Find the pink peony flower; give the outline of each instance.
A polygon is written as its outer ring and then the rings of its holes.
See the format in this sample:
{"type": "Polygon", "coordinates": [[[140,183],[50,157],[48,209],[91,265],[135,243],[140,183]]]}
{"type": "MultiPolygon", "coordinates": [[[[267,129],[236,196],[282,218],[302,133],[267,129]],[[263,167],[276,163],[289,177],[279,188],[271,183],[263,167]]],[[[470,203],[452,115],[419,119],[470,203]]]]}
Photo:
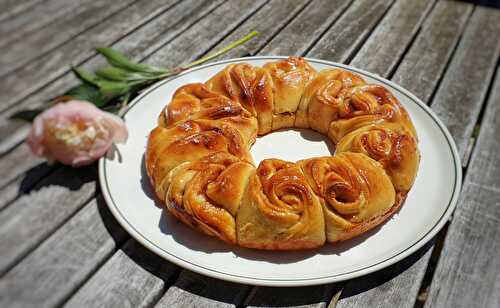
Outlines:
{"type": "Polygon", "coordinates": [[[42,156],[52,160],[56,160],[66,165],[81,166],[90,164],[107,153],[113,143],[124,143],[128,137],[127,129],[121,118],[112,114],[102,111],[89,102],[73,100],[65,103],[60,103],[43,112],[35,118],[27,141],[33,153],[38,156],[42,156]]]}

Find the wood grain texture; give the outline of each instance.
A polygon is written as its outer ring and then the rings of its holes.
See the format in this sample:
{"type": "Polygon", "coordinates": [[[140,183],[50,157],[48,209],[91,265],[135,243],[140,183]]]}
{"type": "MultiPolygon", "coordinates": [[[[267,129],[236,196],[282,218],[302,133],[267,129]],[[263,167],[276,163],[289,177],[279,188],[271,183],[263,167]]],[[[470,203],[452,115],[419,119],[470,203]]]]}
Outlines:
{"type": "MultiPolygon", "coordinates": [[[[42,54],[49,51],[74,36],[97,24],[109,16],[125,8],[136,0],[129,0],[116,2],[112,5],[106,0],[94,0],[85,5],[83,3],[70,10],[65,14],[55,19],[48,25],[37,31],[25,34],[16,41],[10,41],[4,37],[0,43],[0,51],[3,55],[0,59],[0,76],[9,72],[42,54]]],[[[74,1],[68,1],[70,4],[74,1]]]]}
{"type": "Polygon", "coordinates": [[[470,3],[458,1],[445,1],[438,2],[427,22],[424,23],[419,35],[413,43],[412,47],[405,56],[392,79],[396,83],[401,85],[427,103],[431,96],[440,79],[435,77],[442,75],[449,60],[454,50],[452,46],[456,45],[469,17],[473,7],[470,3]]]}
{"type": "Polygon", "coordinates": [[[50,175],[58,166],[54,166],[44,163],[40,163],[40,164],[30,168],[22,174],[15,178],[6,185],[0,188],[0,211],[4,210],[18,198],[27,193],[39,182],[45,177],[50,175]]]}
{"type": "MultiPolygon", "coordinates": [[[[73,1],[57,0],[49,0],[47,1],[40,1],[26,10],[26,6],[21,5],[21,10],[25,10],[23,13],[7,20],[3,20],[0,24],[0,34],[2,38],[0,46],[4,46],[11,42],[22,39],[22,37],[29,34],[40,30],[57,19],[66,14],[72,14],[72,12],[75,8],[80,7],[84,8],[92,1],[86,0],[73,1]]],[[[22,1],[17,1],[19,6],[22,1]]],[[[8,6],[13,6],[11,2],[8,6]]]]}
{"type": "Polygon", "coordinates": [[[96,171],[94,166],[86,168],[81,168],[77,170],[69,168],[63,168],[41,182],[28,194],[21,197],[0,213],[0,276],[4,273],[51,234],[74,213],[79,209],[95,194],[96,186],[95,180],[96,176],[96,171]]]}
{"type": "Polygon", "coordinates": [[[262,0],[254,1],[234,0],[223,3],[206,18],[201,19],[196,25],[196,27],[192,27],[186,30],[183,35],[175,38],[170,42],[159,49],[153,54],[146,58],[146,62],[167,67],[173,67],[193,61],[203,55],[227,35],[242,23],[266,3],[262,0]]]}
{"type": "Polygon", "coordinates": [[[124,241],[127,236],[126,232],[119,226],[109,211],[103,199],[99,197],[88,204],[69,221],[56,231],[53,235],[10,271],[0,280],[0,307],[57,307],[74,292],[117,248],[124,241]]]}
{"type": "Polygon", "coordinates": [[[177,268],[170,263],[162,259],[133,240],[131,239],[100,268],[91,279],[86,282],[68,301],[64,306],[69,307],[150,307],[156,302],[163,292],[166,282],[177,272],[177,268]]]}
{"type": "Polygon", "coordinates": [[[0,110],[5,110],[24,97],[69,71],[69,64],[78,65],[96,55],[94,48],[100,46],[109,46],[151,20],[159,14],[168,10],[177,1],[171,0],[161,0],[147,1],[141,0],[107,18],[97,25],[72,38],[51,51],[16,69],[15,73],[5,75],[0,83],[0,110]]]}
{"type": "MultiPolygon", "coordinates": [[[[164,13],[159,15],[153,20],[111,46],[139,61],[167,44],[175,37],[180,35],[186,30],[202,18],[206,17],[210,22],[211,16],[207,14],[220,4],[220,1],[185,1],[164,13]]],[[[14,121],[8,120],[8,116],[19,110],[27,108],[35,108],[42,105],[49,99],[60,93],[63,93],[79,82],[71,73],[66,73],[65,75],[24,99],[15,103],[10,109],[0,115],[0,155],[10,147],[18,144],[25,138],[28,131],[26,123],[19,121],[14,121]]],[[[105,61],[100,57],[95,57],[81,65],[86,69],[91,70],[103,65],[105,61]]]]}
{"type": "Polygon", "coordinates": [[[251,293],[245,301],[245,306],[250,308],[263,307],[299,307],[322,308],[327,307],[334,293],[339,287],[338,285],[330,284],[324,285],[306,287],[292,288],[284,288],[262,287],[253,289],[251,293]]]}
{"type": "Polygon", "coordinates": [[[27,144],[23,144],[21,145],[5,155],[0,160],[0,174],[2,175],[0,178],[0,187],[3,187],[16,178],[27,171],[26,167],[31,168],[42,164],[45,160],[32,155],[29,148],[27,144]],[[28,160],[28,164],[23,163],[28,160]]]}
{"type": "Polygon", "coordinates": [[[374,273],[351,280],[346,283],[338,300],[335,307],[343,308],[368,307],[414,307],[415,300],[418,293],[423,276],[432,252],[432,246],[433,242],[430,242],[415,253],[395,264],[374,273]]]}
{"type": "Polygon", "coordinates": [[[500,252],[500,184],[500,140],[498,136],[500,132],[500,71],[497,71],[495,83],[485,113],[477,143],[467,173],[460,201],[451,223],[436,271],[425,307],[500,307],[500,260],[498,256],[500,252]]]}
{"type": "Polygon", "coordinates": [[[321,39],[307,54],[307,56],[314,57],[326,60],[340,62],[345,62],[351,58],[359,49],[367,37],[378,23],[392,4],[392,0],[364,0],[353,2],[346,11],[324,35],[321,39]]]}
{"type": "Polygon", "coordinates": [[[412,39],[416,34],[427,14],[431,9],[436,0],[412,1],[414,0],[404,0],[402,1],[397,1],[366,41],[349,64],[354,66],[382,76],[387,77],[396,66],[406,50],[412,39]]]}
{"type": "Polygon", "coordinates": [[[40,2],[44,0],[26,0],[22,1],[14,0],[5,0],[0,3],[0,22],[10,18],[13,18],[36,5],[39,1],[40,2]]]}
{"type": "Polygon", "coordinates": [[[324,0],[314,0],[293,19],[290,23],[258,53],[262,55],[301,55],[316,42],[319,38],[337,19],[349,5],[353,1],[347,0],[336,0],[332,1],[324,0]]]}
{"type": "Polygon", "coordinates": [[[179,276],[175,284],[170,287],[162,298],[158,302],[155,307],[158,308],[172,308],[177,307],[181,308],[194,307],[205,307],[209,308],[236,307],[240,306],[248,292],[249,288],[248,286],[232,283],[210,278],[185,270],[179,276]]]}
{"type": "Polygon", "coordinates": [[[456,142],[458,149],[463,161],[467,161],[465,154],[474,128],[486,95],[495,67],[500,55],[500,39],[491,39],[500,33],[500,10],[492,9],[486,7],[478,6],[475,10],[465,31],[455,54],[441,83],[440,87],[433,100],[432,107],[437,114],[446,124],[456,142]]]}
{"type": "Polygon", "coordinates": [[[299,12],[308,11],[309,6],[305,6],[312,1],[308,0],[289,1],[272,0],[264,5],[264,6],[213,48],[213,50],[217,50],[253,31],[258,31],[259,35],[253,38],[251,43],[241,45],[231,50],[217,59],[227,59],[240,57],[248,55],[254,55],[277,34],[281,32],[283,28],[293,20],[299,12]]]}

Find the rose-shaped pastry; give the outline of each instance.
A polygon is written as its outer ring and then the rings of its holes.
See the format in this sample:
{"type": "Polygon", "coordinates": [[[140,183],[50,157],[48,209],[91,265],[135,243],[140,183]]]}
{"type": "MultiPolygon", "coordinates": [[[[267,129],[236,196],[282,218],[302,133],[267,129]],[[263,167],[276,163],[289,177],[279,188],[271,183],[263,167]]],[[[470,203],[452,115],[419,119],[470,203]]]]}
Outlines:
{"type": "Polygon", "coordinates": [[[273,89],[271,77],[264,69],[252,66],[248,64],[243,63],[241,64],[233,64],[229,65],[223,70],[206,82],[207,87],[214,92],[222,95],[238,103],[255,117],[258,119],[258,133],[263,134],[267,133],[271,130],[272,124],[273,96],[273,89]]]}
{"type": "Polygon", "coordinates": [[[269,159],[261,162],[256,172],[250,179],[247,190],[237,215],[237,236],[239,245],[252,248],[281,250],[313,248],[323,245],[325,238],[324,220],[320,202],[307,183],[303,173],[296,164],[274,159],[269,159]]]}
{"type": "Polygon", "coordinates": [[[166,205],[171,213],[186,224],[209,235],[215,236],[229,243],[236,244],[236,225],[234,217],[236,214],[249,178],[255,169],[250,163],[241,161],[236,157],[224,152],[215,152],[194,162],[181,164],[172,170],[167,177],[165,185],[169,187],[166,197],[166,205]]]}
{"type": "Polygon", "coordinates": [[[274,130],[287,127],[293,127],[295,120],[295,113],[299,105],[303,93],[306,86],[316,75],[316,71],[303,58],[297,57],[289,57],[289,58],[264,65],[264,69],[268,71],[272,79],[274,94],[274,102],[272,128],[274,130]]]}
{"type": "Polygon", "coordinates": [[[303,95],[296,115],[295,126],[305,128],[310,127],[319,132],[326,134],[328,131],[330,123],[335,120],[340,116],[346,113],[346,108],[348,108],[344,103],[344,98],[348,93],[347,89],[360,85],[364,85],[365,81],[358,75],[341,69],[328,69],[320,72],[307,86],[303,95]]]}
{"type": "Polygon", "coordinates": [[[417,136],[412,123],[406,111],[402,106],[394,95],[384,87],[379,85],[369,84],[348,89],[344,95],[343,106],[338,116],[339,120],[331,122],[328,132],[328,135],[335,144],[346,134],[355,129],[364,125],[378,123],[382,120],[395,123],[399,123],[405,127],[413,136],[417,136]]]}
{"type": "Polygon", "coordinates": [[[33,153],[38,156],[42,156],[52,160],[56,160],[64,164],[74,166],[81,166],[90,164],[107,153],[113,143],[122,143],[126,141],[128,136],[127,128],[121,118],[109,113],[102,111],[90,103],[83,101],[70,101],[65,103],[60,103],[45,111],[35,118],[27,141],[33,153]]]}
{"type": "Polygon", "coordinates": [[[243,139],[237,129],[226,123],[218,121],[206,120],[189,120],[177,124],[170,128],[157,127],[151,133],[145,159],[146,164],[146,168],[154,186],[157,195],[160,200],[164,200],[166,190],[168,186],[164,184],[166,176],[175,167],[184,162],[193,162],[211,153],[222,151],[226,152],[246,161],[251,162],[251,157],[248,151],[247,143],[243,139]]]}
{"type": "Polygon", "coordinates": [[[414,181],[418,169],[419,161],[419,152],[417,146],[417,142],[410,132],[407,131],[401,124],[384,121],[379,124],[375,124],[364,126],[353,131],[344,136],[336,146],[336,153],[347,152],[355,152],[362,153],[376,160],[382,164],[390,177],[397,192],[408,192],[414,181]]]}
{"type": "Polygon", "coordinates": [[[240,104],[231,100],[226,97],[209,90],[205,84],[201,83],[188,84],[176,90],[170,103],[164,109],[159,117],[159,126],[169,127],[181,121],[198,119],[219,120],[230,123],[237,128],[245,139],[249,141],[249,145],[254,143],[257,133],[257,120],[249,112],[242,108],[240,104]]]}
{"type": "Polygon", "coordinates": [[[374,227],[393,213],[397,206],[395,206],[396,196],[392,183],[380,164],[365,155],[357,153],[341,153],[331,157],[312,158],[298,162],[313,190],[321,198],[325,217],[327,242],[335,242],[351,238],[374,227]]]}

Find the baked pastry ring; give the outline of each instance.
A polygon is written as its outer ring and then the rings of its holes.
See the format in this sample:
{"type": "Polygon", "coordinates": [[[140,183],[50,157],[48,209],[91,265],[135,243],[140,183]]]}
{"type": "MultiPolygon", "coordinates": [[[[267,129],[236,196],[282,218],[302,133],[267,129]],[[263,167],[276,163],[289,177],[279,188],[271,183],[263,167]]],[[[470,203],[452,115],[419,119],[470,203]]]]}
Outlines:
{"type": "Polygon", "coordinates": [[[158,125],[150,134],[145,156],[146,170],[157,197],[176,218],[192,228],[229,243],[251,248],[274,250],[309,249],[349,239],[370,230],[386,220],[401,207],[415,179],[420,159],[417,135],[409,115],[393,94],[383,86],[367,83],[360,75],[341,69],[314,70],[305,59],[297,57],[290,58],[265,64],[262,68],[243,63],[229,65],[205,83],[188,84],[179,88],[158,118],[158,125]],[[266,159],[256,167],[253,162],[249,150],[256,137],[286,127],[310,128],[328,136],[337,145],[334,156],[305,159],[295,163],[274,159],[266,159]]]}

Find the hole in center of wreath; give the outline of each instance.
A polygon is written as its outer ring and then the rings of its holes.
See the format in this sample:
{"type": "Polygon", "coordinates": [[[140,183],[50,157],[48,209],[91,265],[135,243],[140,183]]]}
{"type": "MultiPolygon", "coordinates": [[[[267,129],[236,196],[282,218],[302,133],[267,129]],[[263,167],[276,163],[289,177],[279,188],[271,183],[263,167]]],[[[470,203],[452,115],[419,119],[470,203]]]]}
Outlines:
{"type": "Polygon", "coordinates": [[[299,160],[322,156],[330,156],[334,154],[335,146],[328,137],[310,129],[285,129],[272,132],[264,136],[258,137],[254,145],[252,146],[251,151],[256,167],[263,160],[273,158],[294,162],[299,160]]]}

